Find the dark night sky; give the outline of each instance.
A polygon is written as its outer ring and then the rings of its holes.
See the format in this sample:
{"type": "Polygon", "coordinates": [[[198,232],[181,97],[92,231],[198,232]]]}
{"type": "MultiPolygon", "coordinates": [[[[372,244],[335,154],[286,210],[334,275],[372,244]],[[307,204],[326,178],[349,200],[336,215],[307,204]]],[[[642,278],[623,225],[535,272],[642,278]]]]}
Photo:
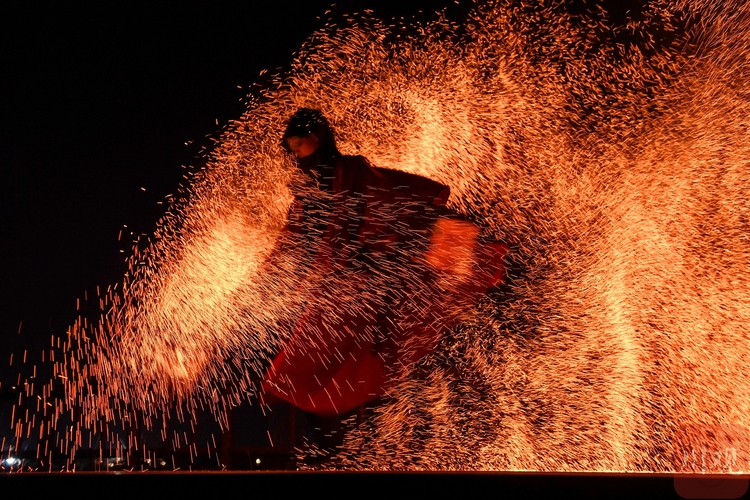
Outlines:
{"type": "MultiPolygon", "coordinates": [[[[331,0],[275,0],[258,9],[256,1],[220,6],[211,1],[182,8],[155,7],[135,8],[126,2],[104,3],[96,7],[29,2],[0,16],[0,54],[2,82],[0,97],[0,167],[2,174],[0,233],[2,241],[0,328],[0,381],[6,385],[18,372],[17,362],[8,367],[9,353],[14,352],[17,361],[27,348],[30,362],[38,362],[40,348],[48,345],[50,334],[62,335],[76,316],[76,299],[95,290],[121,281],[132,240],[126,231],[119,243],[117,237],[124,224],[136,233],[151,233],[165,206],[156,203],[175,190],[184,172],[180,165],[200,165],[199,150],[229,120],[239,117],[245,107],[241,101],[262,70],[287,69],[295,51],[322,23],[331,0]]],[[[430,13],[454,2],[437,0],[398,2],[382,0],[350,0],[334,8],[334,16],[370,8],[381,18],[417,15],[420,10],[430,13]]]]}

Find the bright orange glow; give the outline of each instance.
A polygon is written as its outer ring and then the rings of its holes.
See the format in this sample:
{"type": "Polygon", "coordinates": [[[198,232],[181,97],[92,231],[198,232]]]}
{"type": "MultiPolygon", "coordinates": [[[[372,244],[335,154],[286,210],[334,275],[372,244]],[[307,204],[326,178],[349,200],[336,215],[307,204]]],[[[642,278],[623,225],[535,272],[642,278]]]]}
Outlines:
{"type": "MultiPolygon", "coordinates": [[[[337,467],[356,469],[598,471],[681,471],[689,449],[747,445],[742,433],[750,427],[750,157],[748,75],[750,3],[705,1],[676,2],[649,12],[629,27],[642,41],[617,45],[595,18],[574,19],[543,7],[514,7],[516,2],[487,2],[467,20],[461,34],[445,19],[416,29],[410,38],[392,38],[396,29],[369,18],[321,31],[304,46],[290,73],[225,131],[206,170],[196,174],[187,187],[190,200],[174,204],[147,251],[135,253],[123,289],[109,293],[100,325],[74,324],[64,358],[56,361],[56,373],[67,382],[70,406],[80,409],[85,427],[139,409],[149,419],[176,400],[209,405],[222,420],[226,408],[256,397],[258,379],[289,332],[277,326],[295,320],[312,278],[295,274],[297,254],[269,256],[300,176],[278,144],[286,120],[298,107],[320,108],[331,122],[343,154],[362,154],[377,166],[423,174],[451,187],[450,206],[478,221],[483,235],[511,243],[519,273],[506,294],[492,294],[469,309],[460,301],[423,305],[444,316],[461,315],[465,321],[416,367],[404,367],[382,405],[359,432],[348,433],[337,467]],[[689,16],[693,24],[675,42],[648,43],[650,33],[682,33],[669,25],[689,16]],[[100,382],[97,396],[86,390],[88,376],[100,382]]],[[[446,286],[459,290],[473,251],[447,221],[435,234],[427,262],[445,272],[446,286]]],[[[747,453],[740,453],[732,471],[750,472],[747,453]]]]}

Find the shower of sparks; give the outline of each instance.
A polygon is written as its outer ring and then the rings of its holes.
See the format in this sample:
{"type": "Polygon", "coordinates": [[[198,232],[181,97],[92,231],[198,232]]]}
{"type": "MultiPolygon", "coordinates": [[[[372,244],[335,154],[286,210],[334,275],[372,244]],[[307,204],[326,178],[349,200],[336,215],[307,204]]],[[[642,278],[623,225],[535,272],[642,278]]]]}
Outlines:
{"type": "MultiPolygon", "coordinates": [[[[50,446],[70,454],[89,432],[105,432],[109,421],[161,429],[161,416],[175,405],[211,408],[223,426],[227,409],[245,400],[258,404],[258,382],[298,314],[308,281],[295,272],[299,254],[277,255],[273,270],[267,264],[292,198],[289,187],[298,175],[278,144],[286,120],[298,107],[320,108],[331,122],[343,154],[361,154],[378,166],[422,174],[451,186],[450,206],[476,220],[485,235],[511,243],[515,271],[508,291],[487,295],[457,327],[444,333],[437,349],[402,374],[372,415],[347,434],[341,454],[326,467],[359,469],[597,471],[697,471],[701,463],[686,461],[686,449],[735,449],[731,470],[749,472],[746,431],[750,426],[750,191],[750,96],[747,89],[750,35],[750,4],[740,1],[654,2],[614,34],[601,11],[569,15],[555,2],[498,1],[482,3],[459,25],[441,17],[426,25],[388,25],[365,16],[328,26],[310,38],[288,72],[223,133],[206,168],[195,173],[165,216],[147,249],[135,251],[124,284],[102,295],[101,322],[74,324],[61,351],[49,351],[58,378],[65,380],[65,400],[50,400],[51,383],[38,391],[51,423],[34,432],[54,434],[50,446]]],[[[13,418],[18,440],[36,428],[17,412],[13,418]]]]}

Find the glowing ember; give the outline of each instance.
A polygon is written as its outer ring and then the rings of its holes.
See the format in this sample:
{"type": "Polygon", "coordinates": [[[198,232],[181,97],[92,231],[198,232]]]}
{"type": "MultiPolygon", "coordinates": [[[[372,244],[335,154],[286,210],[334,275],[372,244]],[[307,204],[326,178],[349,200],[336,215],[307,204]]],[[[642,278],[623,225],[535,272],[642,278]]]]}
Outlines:
{"type": "MultiPolygon", "coordinates": [[[[81,444],[84,429],[101,432],[102,422],[145,422],[146,427],[162,428],[158,418],[177,400],[191,408],[207,406],[224,422],[226,409],[248,399],[257,404],[259,380],[301,309],[298,287],[307,285],[294,271],[301,254],[280,255],[273,270],[265,265],[292,198],[287,186],[296,181],[293,165],[278,145],[285,121],[298,107],[320,108],[333,124],[343,154],[361,154],[378,166],[422,174],[451,187],[450,206],[478,221],[484,235],[512,244],[516,276],[509,290],[486,297],[460,327],[445,333],[437,350],[403,372],[381,406],[348,437],[335,467],[359,468],[540,470],[545,471],[685,471],[685,446],[746,443],[742,433],[750,427],[750,350],[750,202],[747,74],[750,37],[750,4],[740,2],[659,3],[628,25],[622,39],[613,39],[598,14],[572,17],[554,9],[499,1],[483,3],[460,28],[443,19],[413,29],[411,37],[394,38],[395,29],[368,18],[318,32],[302,50],[290,73],[227,130],[213,152],[209,167],[192,177],[185,202],[175,202],[147,250],[134,254],[124,287],[102,298],[105,312],[99,325],[76,324],[55,369],[67,384],[67,402],[50,409],[55,426],[75,410],[81,423],[58,426],[55,446],[67,453],[81,444]]],[[[428,258],[461,274],[462,261],[437,250],[428,258]]],[[[739,451],[732,471],[750,471],[746,452],[739,451]]],[[[22,416],[16,415],[18,437],[28,432],[22,416]]]]}

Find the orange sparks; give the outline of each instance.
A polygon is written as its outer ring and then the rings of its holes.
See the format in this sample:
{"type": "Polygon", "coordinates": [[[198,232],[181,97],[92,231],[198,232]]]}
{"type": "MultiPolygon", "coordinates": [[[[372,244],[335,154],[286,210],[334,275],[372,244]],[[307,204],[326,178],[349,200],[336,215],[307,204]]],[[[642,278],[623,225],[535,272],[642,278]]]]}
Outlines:
{"type": "MultiPolygon", "coordinates": [[[[508,242],[513,249],[511,281],[504,291],[489,294],[468,314],[453,302],[419,306],[462,317],[462,325],[442,334],[439,347],[412,366],[402,367],[380,406],[347,434],[336,467],[355,469],[594,471],[679,472],[697,446],[741,447],[732,457],[732,471],[750,472],[745,434],[750,427],[750,354],[750,198],[747,78],[750,3],[705,1],[644,10],[640,19],[629,22],[627,42],[611,37],[598,14],[573,17],[540,1],[529,7],[508,1],[482,2],[460,28],[445,18],[411,29],[409,37],[393,37],[398,30],[366,15],[321,30],[303,46],[291,69],[224,130],[205,169],[193,173],[145,248],[135,249],[121,290],[108,289],[98,325],[79,320],[65,338],[66,355],[54,357],[56,380],[65,382],[66,400],[49,412],[61,419],[58,447],[76,449],[82,433],[108,422],[138,421],[158,430],[176,404],[186,422],[198,406],[210,408],[224,430],[227,410],[247,400],[258,405],[259,382],[300,311],[312,278],[296,272],[305,249],[271,256],[300,175],[278,144],[287,118],[300,107],[319,108],[331,121],[342,153],[363,155],[376,166],[421,174],[451,187],[449,206],[477,223],[481,237],[508,242]]],[[[458,282],[469,274],[475,239],[463,240],[461,221],[448,221],[436,230],[427,261],[458,282]]],[[[351,298],[329,295],[333,319],[351,298]]],[[[187,433],[173,438],[175,448],[189,441],[187,433]]]]}

